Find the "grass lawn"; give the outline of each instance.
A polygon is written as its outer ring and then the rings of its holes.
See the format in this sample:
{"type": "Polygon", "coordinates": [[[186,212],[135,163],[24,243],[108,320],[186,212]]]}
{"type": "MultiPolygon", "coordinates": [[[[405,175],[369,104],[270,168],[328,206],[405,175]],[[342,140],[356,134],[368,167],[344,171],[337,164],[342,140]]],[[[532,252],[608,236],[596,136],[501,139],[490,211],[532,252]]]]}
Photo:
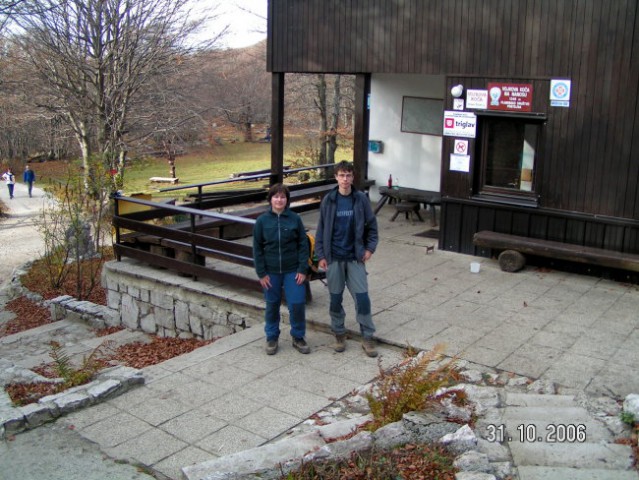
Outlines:
{"type": "MultiPolygon", "coordinates": [[[[176,175],[179,179],[179,186],[209,182],[227,179],[232,173],[269,169],[271,165],[271,143],[232,143],[228,142],[221,145],[204,148],[199,151],[191,151],[186,155],[178,157],[175,162],[176,175]]],[[[134,194],[151,194],[154,199],[182,197],[197,190],[193,189],[175,192],[159,192],[164,188],[169,188],[174,185],[149,182],[150,177],[169,177],[169,166],[165,157],[136,159],[125,169],[124,186],[124,194],[128,196],[134,194]]],[[[38,180],[37,186],[46,187],[47,183],[54,181],[65,181],[71,162],[57,161],[32,164],[38,180]]],[[[297,136],[286,140],[285,153],[285,164],[295,166],[314,164],[309,158],[303,140],[297,136]]],[[[213,187],[207,187],[205,191],[233,188],[254,188],[266,185],[269,181],[265,178],[263,181],[239,182],[213,187]]],[[[345,147],[340,146],[336,153],[336,161],[352,160],[352,145],[345,147]]]]}
{"type": "MultiPolygon", "coordinates": [[[[266,169],[270,168],[270,151],[271,145],[267,143],[229,143],[179,157],[175,160],[176,175],[179,179],[179,185],[197,184],[226,179],[233,173],[266,169]]],[[[169,166],[166,158],[153,158],[134,162],[125,172],[125,194],[130,195],[136,193],[150,193],[156,198],[176,196],[176,192],[159,193],[159,189],[171,187],[173,185],[153,183],[149,181],[149,177],[169,177],[169,166]]],[[[241,187],[253,188],[263,183],[249,182],[239,182],[231,185],[241,187]]],[[[178,195],[182,196],[188,192],[194,192],[194,189],[181,191],[178,195]]],[[[210,187],[206,190],[212,190],[216,187],[210,187]]],[[[216,188],[229,188],[222,186],[216,188]]]]}

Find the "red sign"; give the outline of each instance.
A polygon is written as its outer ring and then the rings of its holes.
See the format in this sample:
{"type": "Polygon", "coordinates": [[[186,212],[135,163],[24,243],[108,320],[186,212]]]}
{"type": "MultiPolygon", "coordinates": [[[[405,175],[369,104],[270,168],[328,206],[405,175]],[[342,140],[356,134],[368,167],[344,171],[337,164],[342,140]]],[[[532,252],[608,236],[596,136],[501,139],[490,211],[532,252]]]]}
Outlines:
{"type": "Polygon", "coordinates": [[[489,97],[488,110],[494,110],[528,112],[532,110],[532,103],[533,89],[532,84],[489,83],[488,84],[488,93],[489,97]]]}

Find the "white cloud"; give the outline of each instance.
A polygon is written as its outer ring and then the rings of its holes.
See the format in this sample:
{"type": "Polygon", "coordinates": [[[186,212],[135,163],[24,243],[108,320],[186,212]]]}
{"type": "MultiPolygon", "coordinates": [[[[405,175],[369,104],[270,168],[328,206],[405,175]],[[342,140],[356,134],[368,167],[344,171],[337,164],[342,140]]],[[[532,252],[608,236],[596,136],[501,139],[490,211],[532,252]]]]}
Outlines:
{"type": "MultiPolygon", "coordinates": [[[[266,23],[268,0],[220,0],[215,10],[217,18],[209,23],[199,36],[202,40],[215,37],[225,25],[229,25],[229,31],[222,42],[223,46],[231,48],[239,48],[252,45],[266,38],[266,23]]],[[[210,5],[210,1],[205,1],[200,4],[203,8],[210,5]]]]}

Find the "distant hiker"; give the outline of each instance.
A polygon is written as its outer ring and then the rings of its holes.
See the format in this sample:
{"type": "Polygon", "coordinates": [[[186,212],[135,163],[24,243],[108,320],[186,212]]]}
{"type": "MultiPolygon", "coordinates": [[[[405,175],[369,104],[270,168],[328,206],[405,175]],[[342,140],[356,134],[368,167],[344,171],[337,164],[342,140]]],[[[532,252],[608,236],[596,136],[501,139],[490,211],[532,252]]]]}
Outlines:
{"type": "Polygon", "coordinates": [[[27,184],[29,197],[32,197],[32,188],[36,178],[35,173],[33,170],[31,170],[29,165],[28,164],[25,166],[25,170],[23,174],[23,181],[27,184]]]}
{"type": "Polygon", "coordinates": [[[5,181],[8,188],[10,199],[14,199],[13,191],[14,193],[15,177],[10,169],[12,168],[8,168],[6,172],[3,174],[2,179],[5,181]]]}

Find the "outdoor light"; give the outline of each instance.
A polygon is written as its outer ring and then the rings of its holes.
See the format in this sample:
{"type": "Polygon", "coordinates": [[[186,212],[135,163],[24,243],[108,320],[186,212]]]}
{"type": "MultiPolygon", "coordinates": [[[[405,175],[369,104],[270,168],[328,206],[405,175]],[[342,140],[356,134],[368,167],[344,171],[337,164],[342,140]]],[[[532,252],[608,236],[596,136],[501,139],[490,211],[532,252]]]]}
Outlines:
{"type": "Polygon", "coordinates": [[[460,98],[463,92],[463,85],[459,84],[457,85],[452,87],[451,90],[451,95],[455,98],[460,98]]]}

